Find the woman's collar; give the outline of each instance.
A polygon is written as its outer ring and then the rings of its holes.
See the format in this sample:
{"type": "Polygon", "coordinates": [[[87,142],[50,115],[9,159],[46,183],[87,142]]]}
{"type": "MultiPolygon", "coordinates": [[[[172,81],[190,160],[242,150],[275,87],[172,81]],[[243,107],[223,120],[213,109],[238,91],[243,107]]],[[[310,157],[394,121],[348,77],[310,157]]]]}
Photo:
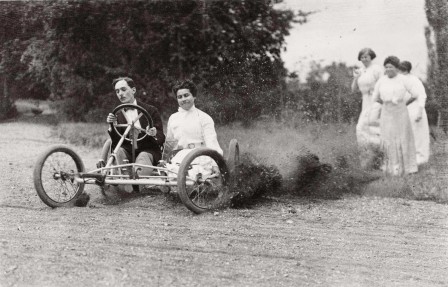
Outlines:
{"type": "Polygon", "coordinates": [[[180,107],[178,108],[178,112],[184,113],[191,112],[195,110],[196,110],[196,108],[194,104],[189,110],[186,110],[180,107]]]}

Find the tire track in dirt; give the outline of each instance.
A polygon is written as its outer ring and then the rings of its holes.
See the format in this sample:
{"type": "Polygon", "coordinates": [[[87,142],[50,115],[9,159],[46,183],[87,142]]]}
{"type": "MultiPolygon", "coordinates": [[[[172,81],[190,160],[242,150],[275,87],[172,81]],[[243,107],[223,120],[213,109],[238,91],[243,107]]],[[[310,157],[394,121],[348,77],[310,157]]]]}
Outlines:
{"type": "MultiPolygon", "coordinates": [[[[132,213],[116,222],[111,222],[107,225],[98,225],[102,218],[112,217],[107,210],[102,210],[98,219],[91,222],[90,212],[82,212],[81,217],[70,224],[70,214],[73,208],[61,213],[57,211],[53,212],[42,211],[44,216],[35,218],[33,211],[27,212],[29,217],[35,221],[21,226],[17,232],[26,232],[42,219],[48,227],[61,226],[56,233],[42,238],[22,235],[22,240],[44,248],[49,244],[48,239],[58,239],[51,243],[51,248],[60,252],[69,251],[60,264],[66,265],[67,257],[75,262],[81,258],[89,256],[100,259],[100,263],[89,263],[92,269],[102,269],[109,260],[112,264],[122,257],[131,257],[136,261],[154,260],[158,258],[166,258],[170,269],[179,261],[183,263],[192,258],[200,258],[209,264],[208,257],[220,260],[224,259],[233,262],[244,260],[244,264],[260,260],[259,265],[268,265],[278,273],[286,266],[294,266],[293,271],[300,273],[301,267],[315,272],[327,270],[329,266],[346,276],[360,271],[365,277],[388,274],[392,278],[404,280],[404,278],[420,278],[436,284],[434,275],[421,277],[416,276],[429,266],[419,265],[408,258],[408,254],[413,254],[415,258],[425,258],[433,262],[439,262],[447,257],[440,254],[440,248],[447,250],[447,243],[445,239],[433,242],[433,248],[428,249],[428,245],[422,251],[422,244],[427,239],[416,236],[407,238],[410,243],[407,248],[400,251],[400,238],[394,238],[392,225],[383,225],[375,231],[385,235],[386,241],[372,239],[366,240],[366,232],[362,229],[362,225],[354,226],[346,232],[337,232],[340,227],[324,228],[326,224],[315,223],[312,228],[304,227],[293,231],[301,231],[299,237],[296,232],[278,233],[283,229],[288,229],[283,220],[275,221],[271,219],[272,223],[277,222],[277,228],[273,231],[271,226],[264,226],[263,221],[254,221],[251,229],[257,230],[259,234],[252,234],[250,230],[234,232],[233,236],[222,238],[230,232],[226,227],[215,227],[212,233],[208,228],[199,228],[192,223],[184,223],[180,226],[171,223],[176,218],[169,216],[157,220],[157,212],[142,212],[139,217],[132,213]],[[155,219],[136,228],[142,216],[155,219]],[[84,233],[77,235],[70,231],[83,227],[84,233]],[[346,244],[342,244],[337,238],[346,240],[346,244]],[[67,242],[60,241],[66,237],[70,237],[67,242]],[[252,246],[255,241],[259,248],[252,246]],[[383,228],[389,229],[383,233],[383,228]],[[114,237],[109,236],[114,232],[114,237]],[[195,238],[195,241],[187,241],[195,238]]],[[[25,260],[56,260],[50,250],[46,252],[39,251],[35,256],[29,253],[25,260]]],[[[431,275],[431,270],[440,274],[444,271],[443,266],[432,268],[424,272],[431,275]]],[[[209,215],[208,221],[215,222],[217,218],[209,215]]],[[[235,229],[246,224],[233,225],[235,229]]],[[[2,234],[15,234],[12,230],[4,233],[2,234]]],[[[229,222],[226,215],[222,220],[229,222]]],[[[448,235],[445,228],[443,236],[448,235]]],[[[233,216],[229,215],[230,219],[237,219],[233,216]]],[[[45,225],[41,229],[48,230],[45,225]]]]}
{"type": "MultiPolygon", "coordinates": [[[[0,154],[4,160],[1,166],[0,185],[0,269],[0,286],[22,285],[73,286],[109,285],[118,286],[245,286],[249,285],[270,286],[348,286],[375,286],[394,285],[417,286],[445,286],[448,281],[448,239],[447,206],[438,204],[397,199],[362,198],[353,197],[335,201],[312,202],[306,199],[291,198],[284,202],[268,202],[253,209],[227,210],[214,214],[193,215],[182,205],[159,195],[136,197],[117,205],[103,205],[94,186],[89,191],[92,195],[91,207],[50,209],[39,200],[33,188],[31,174],[36,157],[53,141],[48,127],[32,124],[10,123],[0,125],[0,154]],[[294,214],[288,213],[288,205],[298,211],[294,214]],[[12,144],[4,138],[19,139],[12,144]]],[[[93,166],[99,152],[75,147],[88,168],[93,166]]]]}

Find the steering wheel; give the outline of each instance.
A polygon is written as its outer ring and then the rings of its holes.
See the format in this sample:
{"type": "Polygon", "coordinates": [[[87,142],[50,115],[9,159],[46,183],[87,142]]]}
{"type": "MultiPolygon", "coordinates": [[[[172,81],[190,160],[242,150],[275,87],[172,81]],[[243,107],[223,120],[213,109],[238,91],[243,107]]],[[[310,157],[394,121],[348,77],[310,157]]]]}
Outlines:
{"type": "MultiPolygon", "coordinates": [[[[119,127],[126,128],[137,121],[143,118],[147,120],[149,128],[153,128],[153,121],[150,115],[145,109],[140,106],[132,104],[123,104],[116,107],[112,112],[116,117],[121,113],[127,122],[126,124],[112,123],[112,125],[116,133],[121,137],[123,136],[123,133],[120,133],[117,128],[119,127]],[[129,118],[124,109],[133,109],[137,110],[138,116],[133,122],[129,118]]],[[[133,127],[143,133],[139,133],[139,136],[137,137],[137,141],[144,139],[147,135],[146,130],[140,127],[135,126],[133,127]]],[[[131,138],[124,138],[128,141],[132,141],[131,138]]]]}

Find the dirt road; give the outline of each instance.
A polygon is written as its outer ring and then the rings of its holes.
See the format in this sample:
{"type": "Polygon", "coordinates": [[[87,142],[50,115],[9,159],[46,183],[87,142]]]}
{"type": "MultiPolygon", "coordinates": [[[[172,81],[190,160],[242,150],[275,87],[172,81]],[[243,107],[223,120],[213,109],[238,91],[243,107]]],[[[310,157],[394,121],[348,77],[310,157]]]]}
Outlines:
{"type": "MultiPolygon", "coordinates": [[[[50,137],[50,129],[44,125],[17,123],[2,123],[0,127],[0,273],[0,286],[286,286],[448,286],[448,206],[434,203],[399,199],[350,197],[335,201],[317,201],[284,198],[263,203],[253,209],[230,209],[214,214],[194,215],[182,205],[161,195],[153,194],[131,198],[116,205],[105,205],[96,186],[87,189],[92,197],[88,207],[51,209],[43,204],[37,196],[32,184],[32,169],[39,153],[58,140],[50,137]]],[[[74,146],[83,159],[87,168],[93,168],[99,152],[74,146]]]]}

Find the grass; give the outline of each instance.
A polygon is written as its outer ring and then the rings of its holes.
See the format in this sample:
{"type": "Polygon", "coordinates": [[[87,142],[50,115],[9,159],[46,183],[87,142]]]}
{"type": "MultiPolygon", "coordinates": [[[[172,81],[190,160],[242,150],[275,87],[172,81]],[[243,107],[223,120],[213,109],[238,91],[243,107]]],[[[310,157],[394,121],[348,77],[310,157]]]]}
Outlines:
{"type": "Polygon", "coordinates": [[[101,148],[105,142],[109,137],[107,130],[108,127],[107,124],[89,123],[60,123],[53,128],[52,135],[72,144],[86,146],[93,148],[101,148]]]}
{"type": "Polygon", "coordinates": [[[368,185],[365,189],[364,194],[370,195],[407,198],[419,200],[429,200],[442,203],[448,203],[448,136],[439,130],[437,137],[437,141],[431,143],[431,155],[429,163],[419,167],[419,172],[414,174],[403,177],[383,177],[378,180],[368,185]]]}
{"type": "MultiPolygon", "coordinates": [[[[263,120],[255,123],[250,127],[244,127],[238,123],[217,127],[218,139],[226,155],[229,143],[232,138],[238,139],[241,153],[248,153],[262,165],[277,167],[283,179],[283,192],[288,193],[326,198],[340,198],[345,194],[353,193],[369,196],[392,197],[408,198],[418,200],[429,200],[444,203],[448,203],[448,162],[444,161],[448,153],[448,137],[440,131],[437,137],[437,141],[431,145],[432,156],[429,163],[416,174],[403,177],[387,177],[378,172],[364,172],[359,167],[354,124],[346,124],[299,123],[293,126],[288,123],[271,120],[263,120]],[[322,163],[330,164],[333,168],[331,172],[304,175],[302,161],[304,155],[311,153],[317,155],[322,163]]],[[[54,127],[54,135],[72,144],[88,146],[94,148],[100,148],[108,137],[106,130],[108,124],[62,123],[54,127]]]]}

